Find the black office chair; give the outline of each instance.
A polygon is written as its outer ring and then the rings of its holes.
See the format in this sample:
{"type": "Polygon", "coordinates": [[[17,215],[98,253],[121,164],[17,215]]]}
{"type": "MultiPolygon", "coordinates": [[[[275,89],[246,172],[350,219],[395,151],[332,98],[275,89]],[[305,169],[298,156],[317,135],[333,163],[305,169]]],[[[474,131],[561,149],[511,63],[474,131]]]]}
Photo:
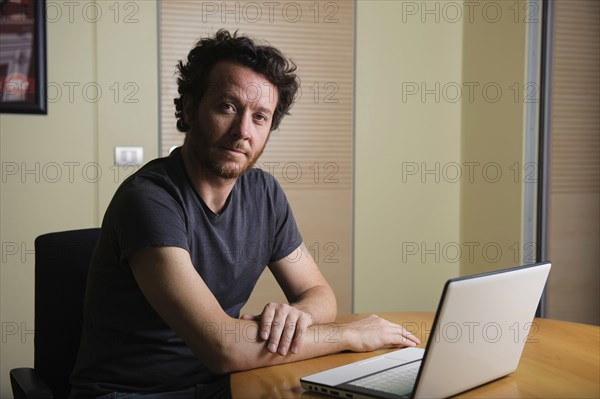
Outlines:
{"type": "Polygon", "coordinates": [[[35,325],[34,348],[34,368],[17,368],[9,371],[14,398],[57,399],[67,398],[70,390],[69,377],[74,365],[79,345],[82,322],[83,299],[90,260],[100,232],[98,228],[51,233],[39,236],[35,241],[35,325]]]}

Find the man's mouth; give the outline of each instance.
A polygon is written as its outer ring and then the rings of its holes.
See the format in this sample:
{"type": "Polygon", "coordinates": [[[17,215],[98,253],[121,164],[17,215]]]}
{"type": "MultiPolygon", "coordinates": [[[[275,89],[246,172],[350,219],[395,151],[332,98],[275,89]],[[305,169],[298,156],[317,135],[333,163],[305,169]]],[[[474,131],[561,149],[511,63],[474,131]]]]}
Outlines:
{"type": "Polygon", "coordinates": [[[227,151],[227,152],[237,156],[245,156],[247,152],[242,149],[235,146],[231,147],[224,146],[223,149],[227,151]]]}

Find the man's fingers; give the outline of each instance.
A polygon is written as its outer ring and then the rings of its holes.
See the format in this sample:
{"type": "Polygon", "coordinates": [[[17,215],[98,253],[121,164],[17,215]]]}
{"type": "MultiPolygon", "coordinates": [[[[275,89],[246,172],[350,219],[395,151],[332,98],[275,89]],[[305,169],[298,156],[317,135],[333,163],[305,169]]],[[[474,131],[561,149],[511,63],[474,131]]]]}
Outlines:
{"type": "Polygon", "coordinates": [[[411,332],[400,326],[396,326],[396,334],[400,334],[400,345],[414,347],[420,344],[420,340],[414,335],[411,332]]]}
{"type": "Polygon", "coordinates": [[[286,319],[286,314],[276,314],[271,326],[271,331],[270,329],[269,337],[268,350],[273,353],[277,352],[280,348],[280,341],[284,332],[285,325],[286,319]]]}
{"type": "Polygon", "coordinates": [[[402,335],[407,341],[409,345],[414,346],[419,345],[421,342],[418,338],[409,331],[404,328],[402,328],[402,335]]]}
{"type": "Polygon", "coordinates": [[[286,321],[283,326],[284,326],[280,339],[278,346],[277,351],[280,355],[286,355],[291,345],[291,343],[295,333],[297,323],[293,321],[286,321]]]}
{"type": "Polygon", "coordinates": [[[275,310],[271,305],[266,305],[261,315],[260,337],[265,341],[269,339],[272,329],[272,327],[275,315],[275,310]]]}
{"type": "Polygon", "coordinates": [[[413,342],[417,345],[421,344],[421,341],[415,336],[411,333],[407,333],[409,334],[405,336],[409,339],[409,340],[413,342]]]}
{"type": "Polygon", "coordinates": [[[296,327],[293,340],[290,348],[291,352],[295,354],[299,352],[301,346],[304,333],[310,324],[310,321],[306,318],[301,318],[296,325],[296,327]]]}
{"type": "Polygon", "coordinates": [[[297,343],[295,338],[301,338],[303,332],[299,331],[299,324],[295,317],[288,317],[285,322],[277,323],[272,330],[269,346],[270,351],[279,353],[281,355],[286,355],[294,343],[296,341],[296,347],[295,349],[297,352],[299,341],[297,343]]]}
{"type": "Polygon", "coordinates": [[[289,351],[296,354],[300,349],[302,337],[305,331],[312,323],[312,317],[307,313],[300,311],[289,305],[275,304],[271,303],[266,305],[261,315],[260,332],[260,338],[267,341],[267,349],[272,353],[278,353],[285,356],[289,351]]]}

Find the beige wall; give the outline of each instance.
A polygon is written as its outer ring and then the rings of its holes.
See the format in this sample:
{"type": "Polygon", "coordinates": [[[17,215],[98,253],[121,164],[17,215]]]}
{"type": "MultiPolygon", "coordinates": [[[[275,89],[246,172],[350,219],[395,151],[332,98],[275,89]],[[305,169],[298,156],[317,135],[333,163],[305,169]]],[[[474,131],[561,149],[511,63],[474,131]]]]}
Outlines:
{"type": "Polygon", "coordinates": [[[434,310],[446,278],[512,266],[520,262],[528,243],[522,243],[523,197],[524,105],[521,97],[514,99],[516,90],[523,97],[525,69],[525,2],[518,4],[519,15],[509,7],[515,3],[487,1],[467,4],[460,2],[358,1],[356,59],[355,240],[354,299],[355,311],[434,310]]]}
{"type": "Polygon", "coordinates": [[[99,2],[86,8],[87,14],[82,13],[87,3],[53,1],[48,9],[47,40],[49,96],[48,115],[0,115],[0,138],[2,173],[0,200],[2,258],[0,270],[0,314],[2,330],[0,370],[0,398],[12,397],[8,375],[11,368],[33,365],[33,288],[34,240],[36,236],[51,231],[98,226],[105,209],[117,185],[130,171],[112,166],[114,145],[138,145],[144,148],[145,161],[158,154],[156,7],[155,2],[145,1],[122,3],[118,13],[112,2],[99,2]]]}
{"type": "Polygon", "coordinates": [[[437,302],[444,280],[458,274],[458,263],[446,260],[435,248],[459,241],[459,205],[460,184],[447,182],[440,178],[442,165],[460,161],[460,102],[453,103],[437,98],[435,94],[422,96],[425,90],[435,89],[436,83],[461,82],[462,24],[422,23],[420,16],[407,16],[402,2],[376,1],[359,1],[357,6],[355,165],[355,236],[354,305],[357,312],[416,310],[432,310],[437,302]],[[438,167],[440,174],[422,173],[438,167]]]}
{"type": "MultiPolygon", "coordinates": [[[[524,202],[524,190],[527,185],[537,187],[538,163],[525,163],[525,100],[537,103],[539,96],[539,85],[537,81],[525,82],[526,70],[525,66],[526,60],[527,27],[535,28],[535,24],[523,23],[526,14],[519,15],[519,22],[515,22],[514,2],[491,2],[487,18],[478,18],[472,23],[464,23],[463,50],[463,82],[473,82],[474,94],[472,98],[465,98],[462,104],[462,163],[473,167],[472,179],[464,178],[461,185],[460,225],[461,243],[468,243],[473,250],[472,256],[465,256],[461,264],[461,274],[465,275],[518,265],[524,260],[530,263],[535,261],[535,242],[530,238],[523,238],[524,202]],[[496,6],[503,17],[496,19],[496,6]]],[[[521,2],[519,10],[525,10],[525,2],[521,2]]]]}

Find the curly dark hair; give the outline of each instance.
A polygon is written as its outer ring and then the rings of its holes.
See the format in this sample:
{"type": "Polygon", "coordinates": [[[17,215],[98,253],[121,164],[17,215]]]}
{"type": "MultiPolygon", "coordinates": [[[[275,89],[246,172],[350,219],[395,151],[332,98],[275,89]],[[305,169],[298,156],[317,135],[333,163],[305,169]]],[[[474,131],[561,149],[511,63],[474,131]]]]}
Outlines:
{"type": "Polygon", "coordinates": [[[181,60],[178,64],[178,89],[179,97],[174,99],[176,109],[177,129],[182,132],[187,132],[190,127],[186,122],[183,114],[184,96],[190,96],[194,105],[198,104],[203,97],[208,87],[208,77],[212,68],[220,61],[231,61],[241,65],[265,76],[278,89],[278,102],[274,113],[270,130],[276,130],[284,115],[288,115],[299,85],[295,72],[297,66],[290,60],[286,59],[280,51],[271,46],[259,45],[246,36],[238,36],[236,31],[232,36],[227,30],[221,29],[215,34],[214,38],[204,38],[197,42],[196,46],[189,52],[185,65],[181,60]]]}

